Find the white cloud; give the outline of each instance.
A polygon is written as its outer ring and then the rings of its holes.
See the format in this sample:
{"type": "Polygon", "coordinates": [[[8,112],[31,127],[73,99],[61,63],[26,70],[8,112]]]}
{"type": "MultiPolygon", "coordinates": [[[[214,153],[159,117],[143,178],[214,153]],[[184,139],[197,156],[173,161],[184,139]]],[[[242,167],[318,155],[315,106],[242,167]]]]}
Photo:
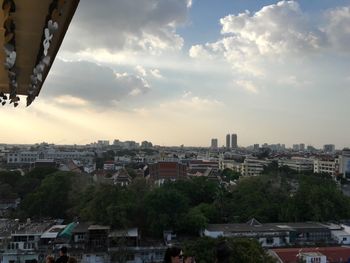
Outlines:
{"type": "Polygon", "coordinates": [[[186,23],[188,10],[193,3],[189,0],[140,0],[136,1],[124,0],[105,0],[102,2],[94,0],[83,0],[80,4],[66,37],[63,47],[63,49],[74,51],[90,49],[106,49],[113,52],[122,50],[145,51],[158,54],[164,50],[177,50],[181,48],[183,44],[183,39],[176,32],[176,27],[186,23]]]}
{"type": "Polygon", "coordinates": [[[213,55],[206,49],[201,45],[195,45],[191,47],[189,51],[189,56],[193,58],[208,59],[214,58],[213,57],[213,55]]]}
{"type": "Polygon", "coordinates": [[[338,49],[343,52],[350,52],[350,7],[343,7],[330,10],[327,14],[327,20],[328,18],[327,24],[325,28],[325,31],[332,46],[338,49]]]}
{"type": "Polygon", "coordinates": [[[136,69],[136,70],[141,76],[146,77],[147,76],[147,72],[146,72],[145,68],[141,67],[143,66],[137,65],[135,69],[136,69]]]}
{"type": "Polygon", "coordinates": [[[159,69],[155,68],[153,69],[147,69],[139,65],[137,65],[135,69],[138,74],[143,77],[148,77],[148,76],[158,79],[164,78],[163,77],[159,69]]]}
{"type": "Polygon", "coordinates": [[[156,78],[159,79],[163,78],[163,77],[159,69],[151,69],[150,72],[151,75],[156,78]]]}
{"type": "Polygon", "coordinates": [[[269,59],[281,60],[285,56],[309,56],[314,53],[326,50],[350,52],[350,7],[346,7],[338,8],[328,11],[326,16],[318,18],[318,23],[314,23],[314,19],[308,14],[302,11],[297,1],[281,1],[276,4],[269,5],[264,7],[255,13],[246,12],[235,15],[229,15],[221,19],[222,31],[223,37],[216,42],[203,45],[195,45],[190,48],[189,53],[190,57],[199,58],[213,58],[213,56],[221,55],[232,64],[235,69],[245,72],[249,72],[255,75],[263,75],[263,71],[259,61],[262,57],[269,59]]]}
{"type": "Polygon", "coordinates": [[[242,88],[249,92],[249,93],[258,94],[259,92],[258,88],[254,85],[252,81],[244,80],[238,80],[236,81],[236,85],[237,85],[242,88]]]}
{"type": "Polygon", "coordinates": [[[215,99],[204,98],[202,97],[192,95],[192,92],[185,92],[182,97],[174,100],[168,101],[166,101],[160,104],[160,108],[162,109],[166,109],[169,111],[174,111],[174,112],[178,111],[187,113],[190,111],[196,111],[200,112],[205,111],[209,111],[209,112],[215,109],[216,111],[217,107],[223,106],[223,103],[215,99]]]}
{"type": "Polygon", "coordinates": [[[70,106],[84,106],[88,105],[88,102],[85,100],[78,97],[76,97],[68,95],[61,95],[63,96],[59,96],[55,98],[54,97],[54,101],[59,104],[70,106]]]}

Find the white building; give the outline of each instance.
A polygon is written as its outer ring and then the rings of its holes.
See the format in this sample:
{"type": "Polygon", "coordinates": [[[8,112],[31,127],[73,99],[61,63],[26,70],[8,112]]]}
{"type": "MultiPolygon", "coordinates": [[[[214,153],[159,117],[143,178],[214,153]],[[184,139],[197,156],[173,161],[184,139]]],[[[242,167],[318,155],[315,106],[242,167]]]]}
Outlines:
{"type": "Polygon", "coordinates": [[[335,176],[337,171],[336,170],[338,162],[338,159],[332,159],[334,160],[328,159],[315,159],[314,162],[314,173],[325,173],[330,175],[335,176]]]}
{"type": "Polygon", "coordinates": [[[229,160],[221,159],[219,162],[219,168],[220,170],[224,170],[226,168],[230,169],[236,172],[241,172],[241,163],[239,163],[234,160],[229,160]]]}
{"type": "Polygon", "coordinates": [[[57,160],[78,160],[84,163],[92,163],[95,155],[94,152],[82,151],[60,151],[53,149],[42,151],[17,151],[8,153],[7,158],[7,164],[29,164],[33,163],[38,160],[46,159],[57,160]]]}
{"type": "Polygon", "coordinates": [[[247,157],[241,165],[241,171],[240,171],[243,176],[257,176],[261,174],[264,168],[268,163],[266,160],[261,160],[251,157],[247,157]]]}
{"type": "Polygon", "coordinates": [[[289,168],[298,172],[313,171],[313,164],[314,166],[313,160],[306,158],[297,157],[293,157],[290,159],[279,159],[278,162],[278,166],[280,167],[284,166],[288,166],[289,168]]]}

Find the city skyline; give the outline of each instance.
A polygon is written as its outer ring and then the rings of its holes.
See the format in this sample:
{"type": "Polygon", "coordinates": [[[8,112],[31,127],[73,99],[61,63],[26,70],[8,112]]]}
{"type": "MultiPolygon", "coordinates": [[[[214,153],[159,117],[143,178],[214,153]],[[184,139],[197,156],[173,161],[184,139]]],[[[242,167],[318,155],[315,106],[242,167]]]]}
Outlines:
{"type": "Polygon", "coordinates": [[[142,0],[136,5],[128,0],[117,1],[107,0],[103,6],[92,0],[81,0],[80,4],[40,96],[32,106],[26,109],[23,101],[16,109],[6,106],[1,108],[0,117],[2,121],[0,143],[34,143],[44,141],[60,144],[86,144],[102,138],[141,141],[145,138],[158,145],[175,145],[208,146],[211,138],[218,138],[220,147],[224,142],[225,131],[234,131],[239,137],[238,145],[247,146],[259,142],[273,144],[279,142],[290,146],[296,143],[302,143],[320,148],[325,144],[335,144],[336,148],[349,147],[348,137],[350,125],[347,120],[350,77],[348,73],[350,52],[348,33],[350,22],[350,3],[344,0],[329,1],[321,0],[316,4],[309,1],[233,1],[223,0],[219,6],[211,1],[170,0],[165,2],[142,0]]]}
{"type": "MultiPolygon", "coordinates": [[[[122,140],[114,138],[110,140],[106,139],[99,139],[95,141],[91,141],[85,144],[79,144],[75,143],[69,144],[56,143],[47,141],[41,141],[30,143],[9,143],[0,141],[0,145],[37,145],[44,144],[60,146],[79,146],[98,145],[98,144],[106,146],[118,145],[118,144],[127,142],[128,143],[136,143],[136,147],[143,147],[142,144],[151,145],[146,147],[189,147],[187,148],[196,147],[200,148],[225,149],[235,149],[236,147],[227,147],[225,140],[227,137],[222,139],[214,138],[210,138],[209,142],[205,145],[186,145],[182,144],[176,145],[161,145],[148,140],[144,139],[137,141],[130,139],[122,140]],[[224,142],[220,144],[220,141],[224,142]]],[[[255,142],[255,143],[244,145],[237,144],[237,149],[238,148],[280,147],[281,148],[305,151],[309,147],[313,148],[317,150],[325,150],[325,148],[327,152],[332,152],[338,150],[349,149],[349,147],[328,143],[318,146],[301,143],[286,144],[282,142],[269,143],[267,142],[255,142]]],[[[231,145],[231,139],[230,141],[230,146],[231,145]]]]}

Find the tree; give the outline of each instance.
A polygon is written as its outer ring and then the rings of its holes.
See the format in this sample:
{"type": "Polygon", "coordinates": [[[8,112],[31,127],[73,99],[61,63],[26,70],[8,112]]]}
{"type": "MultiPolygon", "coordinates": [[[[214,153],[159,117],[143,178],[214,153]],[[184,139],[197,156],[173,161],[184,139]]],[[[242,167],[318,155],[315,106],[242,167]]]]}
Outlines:
{"type": "Polygon", "coordinates": [[[193,256],[196,258],[196,262],[203,263],[210,263],[215,262],[216,258],[216,250],[219,244],[226,244],[227,248],[230,252],[230,262],[239,263],[272,263],[276,262],[273,258],[268,255],[257,240],[253,239],[243,238],[223,238],[215,239],[207,237],[202,237],[195,240],[183,243],[185,254],[193,256]]]}
{"type": "Polygon", "coordinates": [[[231,169],[227,168],[226,168],[221,172],[221,176],[222,176],[224,180],[229,182],[230,181],[238,180],[241,175],[239,172],[236,172],[231,169]]]}
{"type": "Polygon", "coordinates": [[[175,189],[167,189],[166,187],[163,187],[152,190],[146,197],[145,206],[147,213],[147,220],[151,234],[160,236],[164,230],[171,229],[176,231],[176,230],[180,229],[179,224],[182,220],[180,219],[187,213],[189,205],[189,199],[181,193],[175,189]]]}
{"type": "Polygon", "coordinates": [[[199,235],[200,231],[206,227],[208,223],[208,219],[202,212],[199,207],[195,207],[190,209],[186,215],[182,218],[181,217],[180,230],[186,234],[199,235]]]}
{"type": "Polygon", "coordinates": [[[71,188],[71,184],[70,179],[74,174],[67,172],[57,172],[48,176],[42,181],[40,187],[36,191],[31,193],[27,195],[21,204],[21,207],[26,213],[29,217],[42,217],[65,218],[67,209],[68,210],[70,206],[68,199],[68,195],[71,188]]]}

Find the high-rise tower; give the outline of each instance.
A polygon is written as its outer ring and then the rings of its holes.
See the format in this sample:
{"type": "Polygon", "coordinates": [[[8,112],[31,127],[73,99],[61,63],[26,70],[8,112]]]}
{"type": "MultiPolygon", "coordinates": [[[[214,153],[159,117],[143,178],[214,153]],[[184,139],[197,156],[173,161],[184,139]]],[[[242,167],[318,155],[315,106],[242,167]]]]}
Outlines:
{"type": "Polygon", "coordinates": [[[232,134],[231,137],[231,147],[233,148],[237,148],[237,134],[232,134]]]}
{"type": "Polygon", "coordinates": [[[229,149],[231,145],[230,144],[230,134],[227,134],[226,137],[226,148],[229,149]]]}

